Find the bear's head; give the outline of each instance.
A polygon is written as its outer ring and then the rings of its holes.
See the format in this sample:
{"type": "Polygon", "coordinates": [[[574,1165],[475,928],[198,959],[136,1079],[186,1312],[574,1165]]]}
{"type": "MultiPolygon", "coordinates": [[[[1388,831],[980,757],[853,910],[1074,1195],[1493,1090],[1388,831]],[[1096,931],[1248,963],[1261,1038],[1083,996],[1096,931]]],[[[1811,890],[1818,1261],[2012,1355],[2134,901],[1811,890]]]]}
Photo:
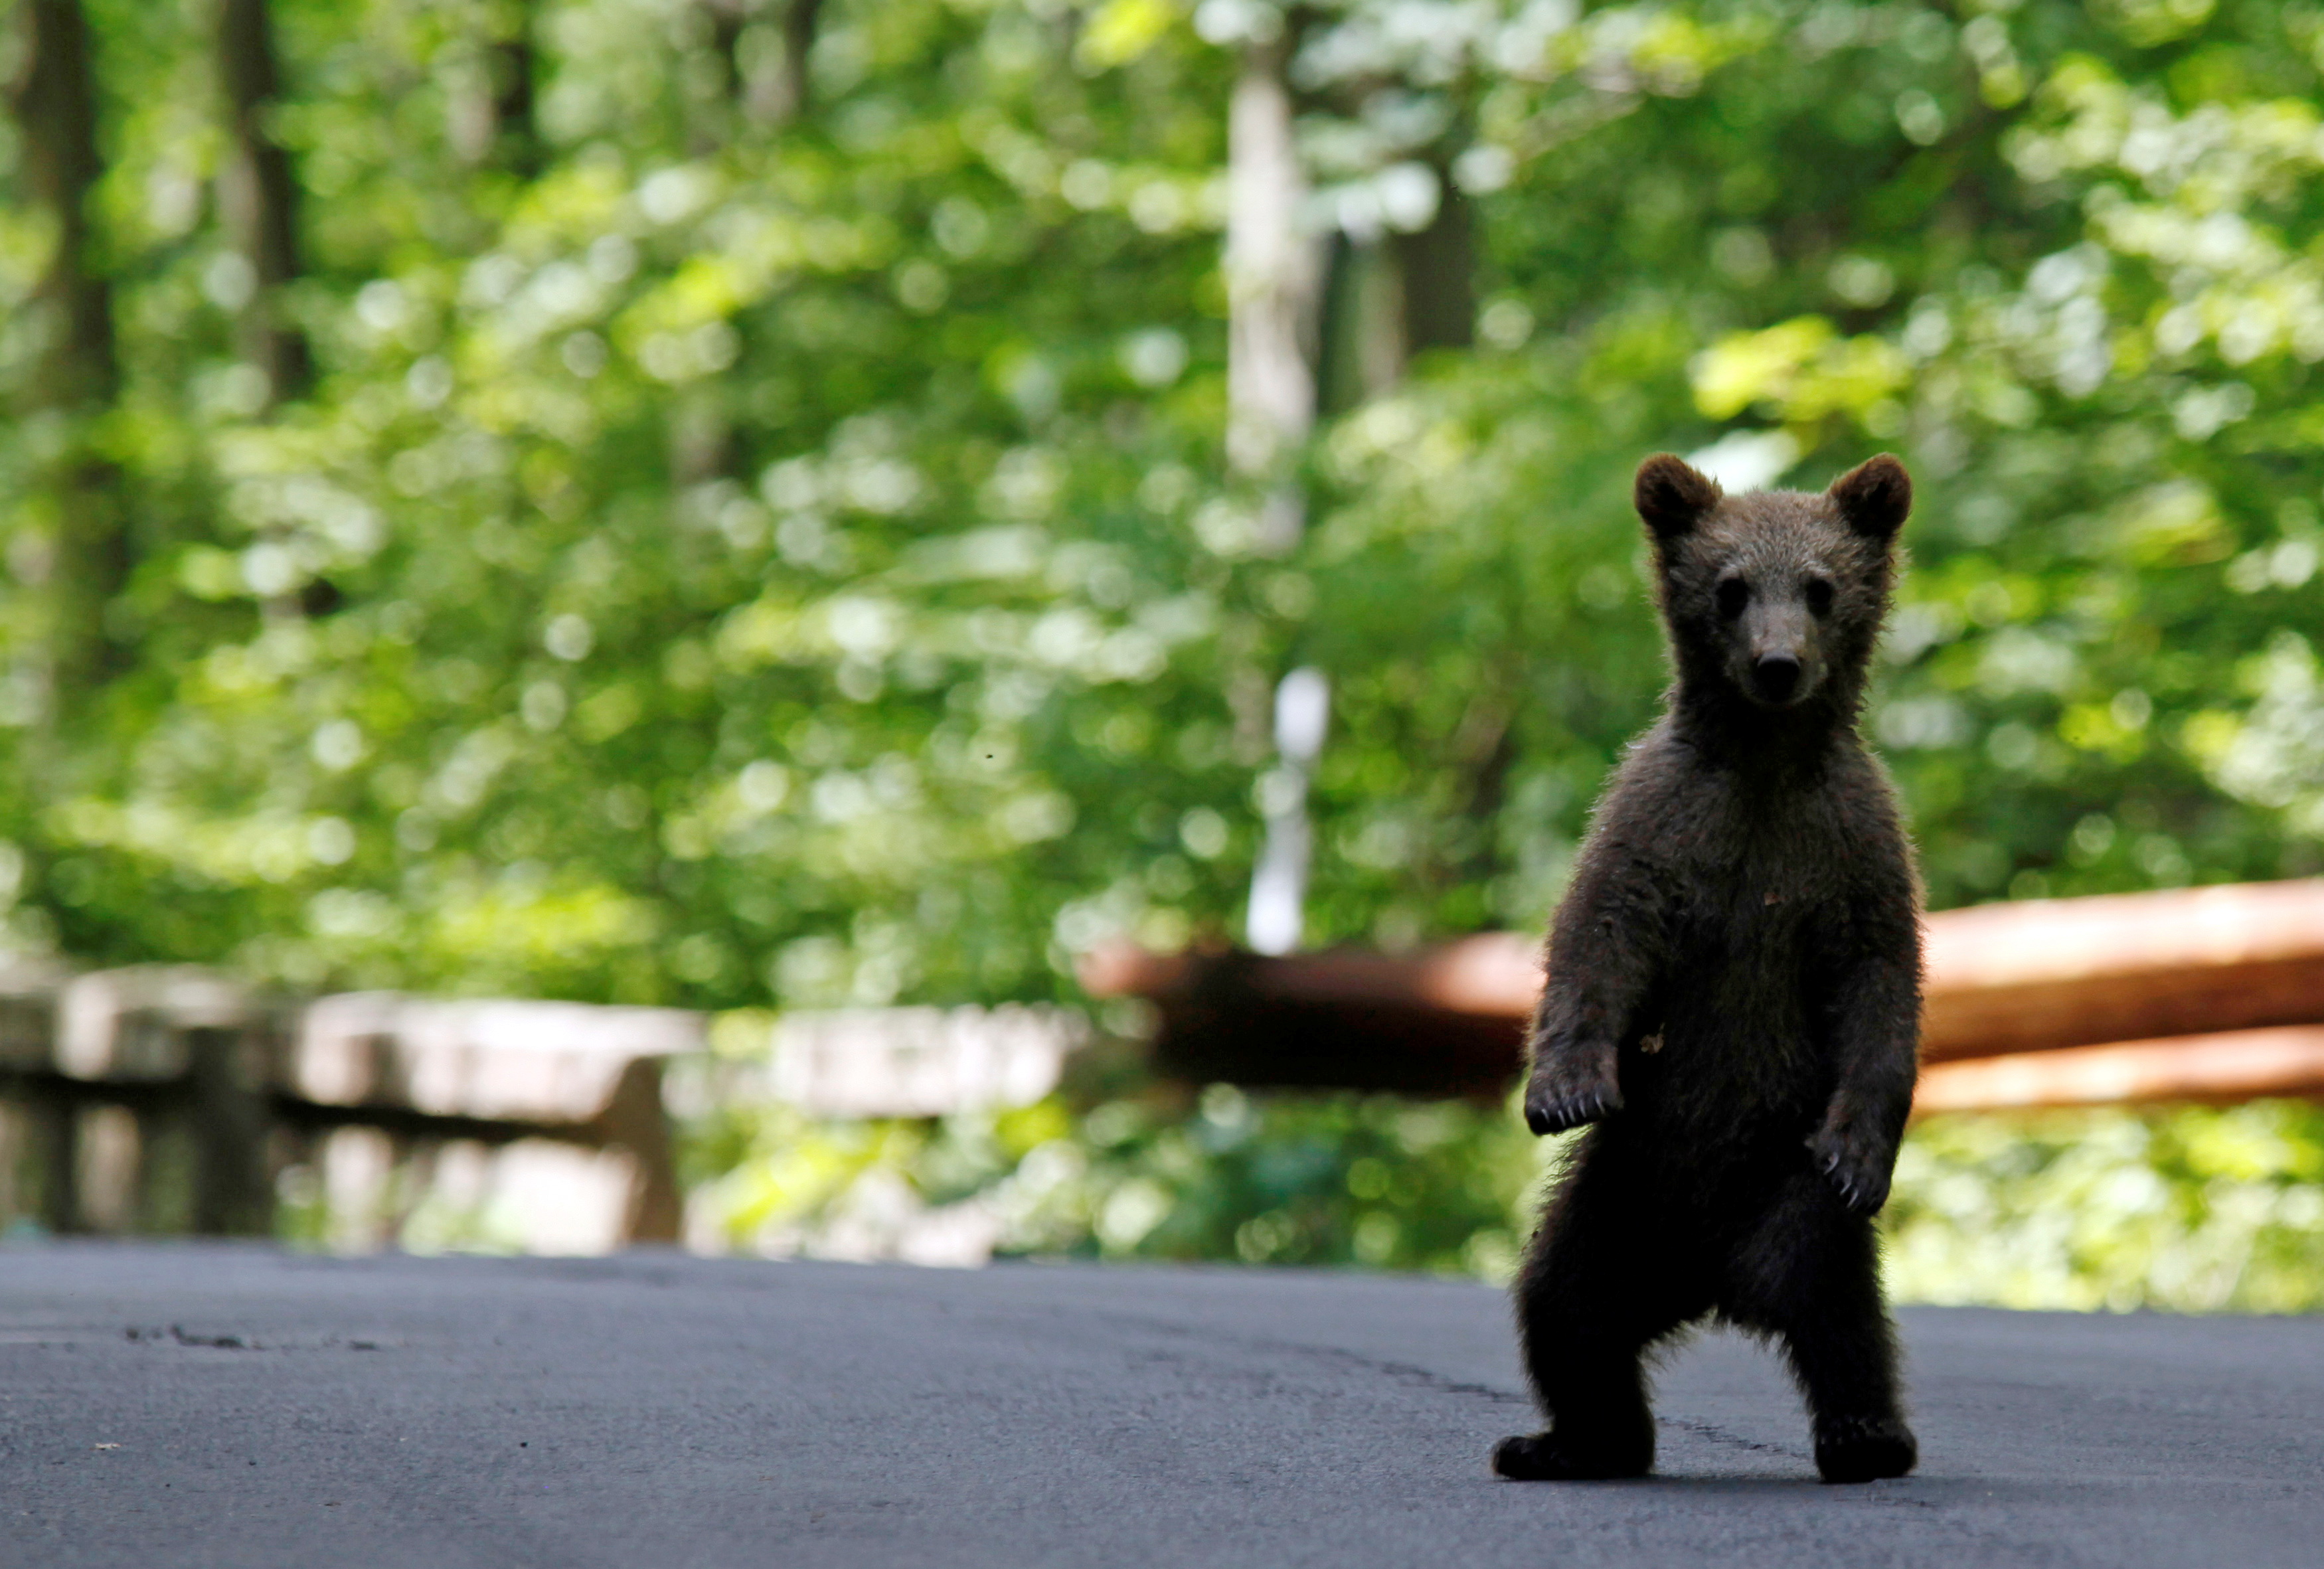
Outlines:
{"type": "Polygon", "coordinates": [[[1636,504],[1655,546],[1663,612],[1673,643],[1682,695],[1720,702],[1735,694],[1758,712],[1831,708],[1852,717],[1887,606],[1893,579],[1895,536],[1912,507],[1911,481],[1898,458],[1879,455],[1842,475],[1824,493],[1756,492],[1732,496],[1680,458],[1665,454],[1646,459],[1636,475],[1636,504]]]}

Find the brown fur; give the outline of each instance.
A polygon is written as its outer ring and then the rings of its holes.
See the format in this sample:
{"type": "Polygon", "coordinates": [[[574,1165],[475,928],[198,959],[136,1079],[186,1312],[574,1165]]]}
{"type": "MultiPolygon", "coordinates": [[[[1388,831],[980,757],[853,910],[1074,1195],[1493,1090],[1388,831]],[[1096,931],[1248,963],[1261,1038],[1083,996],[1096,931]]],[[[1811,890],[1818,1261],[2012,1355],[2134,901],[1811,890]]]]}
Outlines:
{"type": "Polygon", "coordinates": [[[1663,718],[1629,750],[1604,794],[1551,933],[1549,981],[1530,1032],[1526,1115],[1537,1134],[1593,1122],[1552,1195],[1517,1286],[1520,1340],[1550,1430],[1504,1441],[1494,1459],[1502,1475],[1538,1479],[1638,1474],[1650,1468],[1655,1440],[1640,1357],[1683,1325],[1711,1314],[1780,1342],[1811,1407],[1819,1468],[1828,1481],[1904,1474],[1917,1454],[1901,1410],[1893,1332],[1881,1299],[1872,1216],[1885,1202],[1916,1072],[1920,976],[1917,880],[1889,783],[1856,732],[1868,663],[1889,602],[1895,534],[1910,508],[1911,483],[1895,457],[1875,457],[1821,493],[1722,494],[1718,485],[1666,454],[1640,467],[1636,502],[1651,536],[1675,675],[1663,718]]]}

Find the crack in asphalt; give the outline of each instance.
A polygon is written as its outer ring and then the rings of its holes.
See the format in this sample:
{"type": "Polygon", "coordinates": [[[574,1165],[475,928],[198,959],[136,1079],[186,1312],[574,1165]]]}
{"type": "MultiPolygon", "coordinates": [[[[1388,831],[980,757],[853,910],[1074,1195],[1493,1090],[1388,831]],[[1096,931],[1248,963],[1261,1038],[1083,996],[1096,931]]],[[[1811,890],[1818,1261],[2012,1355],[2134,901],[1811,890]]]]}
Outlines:
{"type": "Polygon", "coordinates": [[[1752,1440],[1702,1419],[1669,1415],[1657,1415],[1657,1426],[1700,1437],[1718,1444],[1747,1451],[1779,1455],[1792,1459],[1812,1461],[1813,1456],[1806,1450],[1786,1444],[1752,1440]]]}
{"type": "Polygon", "coordinates": [[[1512,1404],[1530,1407],[1533,1403],[1528,1397],[1480,1383],[1452,1379],[1418,1365],[1377,1359],[1341,1348],[1280,1344],[1270,1349],[1295,1351],[1314,1358],[1369,1370],[1387,1375],[1406,1387],[1423,1388],[1444,1393],[1487,1399],[1500,1404],[1512,1404]]]}
{"type": "Polygon", "coordinates": [[[1137,1324],[1148,1331],[1180,1339],[1201,1338],[1214,1343],[1229,1343],[1251,1352],[1270,1354],[1289,1354],[1385,1375],[1407,1387],[1429,1389],[1434,1391],[1530,1407],[1534,1402],[1525,1395],[1471,1381],[1455,1380],[1416,1364],[1377,1359],[1345,1348],[1259,1337],[1218,1334],[1209,1330],[1164,1323],[1139,1316],[1122,1315],[1119,1321],[1137,1324]]]}
{"type": "Polygon", "coordinates": [[[246,1352],[277,1352],[315,1349],[372,1352],[384,1349],[384,1343],[376,1340],[330,1336],[307,1346],[268,1342],[235,1334],[205,1334],[190,1332],[180,1324],[164,1327],[132,1325],[124,1328],[123,1338],[133,1343],[143,1345],[172,1344],[189,1348],[246,1352]]]}

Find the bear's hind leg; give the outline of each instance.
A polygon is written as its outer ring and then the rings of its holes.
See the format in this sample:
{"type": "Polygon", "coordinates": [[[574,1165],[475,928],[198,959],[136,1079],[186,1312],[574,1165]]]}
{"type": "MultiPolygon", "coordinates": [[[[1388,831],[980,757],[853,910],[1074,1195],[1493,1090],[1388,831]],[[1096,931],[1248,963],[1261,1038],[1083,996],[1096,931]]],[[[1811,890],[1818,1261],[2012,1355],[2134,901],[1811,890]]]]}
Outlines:
{"type": "Polygon", "coordinates": [[[1850,1214],[1821,1181],[1804,1172],[1791,1183],[1737,1248],[1721,1309],[1736,1323],[1778,1338],[1810,1409],[1818,1471],[1827,1483],[1859,1482],[1905,1475],[1917,1463],[1917,1444],[1903,1415],[1895,1334],[1881,1297],[1875,1232],[1869,1218],[1850,1214]]]}
{"type": "Polygon", "coordinates": [[[1522,1353],[1537,1398],[1551,1425],[1546,1432],[1505,1438],[1493,1453],[1493,1470],[1503,1478],[1530,1481],[1606,1479],[1643,1475],[1652,1467],[1655,1438],[1641,1358],[1646,1348],[1710,1306],[1707,1291],[1692,1301],[1678,1288],[1660,1255],[1669,1243],[1625,1196],[1605,1192],[1586,1199],[1574,1190],[1587,1177],[1578,1169],[1554,1204],[1527,1255],[1516,1291],[1522,1353]]]}

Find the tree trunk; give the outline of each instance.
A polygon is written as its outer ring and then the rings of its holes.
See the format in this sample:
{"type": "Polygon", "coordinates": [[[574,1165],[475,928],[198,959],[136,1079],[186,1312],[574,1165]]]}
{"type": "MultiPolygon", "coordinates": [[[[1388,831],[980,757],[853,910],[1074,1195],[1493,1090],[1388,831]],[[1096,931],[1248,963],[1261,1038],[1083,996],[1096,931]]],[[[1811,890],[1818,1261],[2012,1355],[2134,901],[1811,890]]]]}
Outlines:
{"type": "Polygon", "coordinates": [[[1395,254],[1384,241],[1359,244],[1339,232],[1328,243],[1329,258],[1320,308],[1316,378],[1318,412],[1331,416],[1344,412],[1390,389],[1401,378],[1406,356],[1402,274],[1395,254]]]}
{"type": "Polygon", "coordinates": [[[104,679],[119,662],[104,624],[106,605],[126,581],[130,555],[119,469],[89,442],[86,422],[111,404],[120,388],[109,281],[96,266],[88,206],[103,170],[97,142],[97,107],[90,33],[78,0],[27,0],[18,8],[23,64],[11,93],[26,194],[54,224],[54,245],[32,298],[41,347],[26,413],[62,420],[69,429],[44,479],[55,502],[55,536],[47,565],[51,703],[104,679]]]}
{"type": "Polygon", "coordinates": [[[1439,347],[1467,347],[1473,343],[1475,245],[1471,204],[1441,168],[1437,171],[1442,196],[1432,221],[1418,232],[1397,235],[1393,242],[1401,279],[1404,352],[1409,356],[1439,347]]]}
{"type": "MultiPolygon", "coordinates": [[[[1229,201],[1226,269],[1230,301],[1227,452],[1235,471],[1254,477],[1272,477],[1309,432],[1315,414],[1315,384],[1311,355],[1322,271],[1315,244],[1301,228],[1305,187],[1294,141],[1292,100],[1283,76],[1286,50],[1281,43],[1250,47],[1231,103],[1229,131],[1229,201]]],[[[1286,539],[1268,541],[1281,549],[1296,539],[1298,524],[1293,520],[1286,539]]]]}
{"type": "Polygon", "coordinates": [[[823,0],[696,0],[709,24],[711,47],[720,65],[728,104],[748,120],[763,125],[782,125],[805,113],[809,100],[807,61],[816,36],[823,0]],[[780,59],[770,60],[758,42],[771,31],[757,19],[772,16],[780,4],[780,59]]]}
{"type": "Polygon", "coordinates": [[[762,90],[763,104],[754,104],[754,111],[770,124],[788,124],[803,116],[810,106],[811,92],[807,60],[816,37],[818,16],[823,0],[790,0],[785,11],[782,30],[784,53],[780,69],[769,88],[762,90]]]}
{"type": "Polygon", "coordinates": [[[14,110],[23,134],[21,155],[28,194],[51,214],[57,228],[54,249],[34,297],[42,322],[42,350],[38,373],[41,401],[49,407],[83,409],[109,403],[118,388],[109,282],[88,265],[93,239],[87,207],[103,170],[97,142],[96,88],[88,30],[78,0],[26,0],[19,14],[26,36],[23,66],[14,94],[14,110]]]}
{"type": "Polygon", "coordinates": [[[750,73],[744,57],[744,37],[755,0],[698,0],[698,5],[709,25],[711,51],[719,64],[724,94],[730,105],[746,105],[751,88],[750,73]]]}
{"type": "Polygon", "coordinates": [[[495,167],[528,180],[540,173],[542,156],[535,108],[537,57],[533,43],[534,0],[503,0],[487,12],[466,70],[447,74],[447,134],[454,153],[466,165],[495,167]]]}
{"type": "MultiPolygon", "coordinates": [[[[1263,552],[1280,555],[1295,547],[1304,527],[1305,503],[1289,464],[1313,427],[1316,404],[1315,354],[1323,272],[1321,249],[1302,226],[1305,188],[1294,135],[1292,99],[1284,76],[1290,43],[1281,40],[1248,47],[1229,115],[1229,204],[1225,268],[1230,302],[1227,456],[1232,470],[1266,486],[1255,541],[1263,552]]],[[[1252,948],[1264,953],[1287,953],[1303,938],[1305,893],[1313,840],[1305,800],[1328,711],[1328,682],[1322,671],[1307,668],[1288,673],[1276,689],[1276,737],[1279,765],[1274,775],[1263,848],[1254,871],[1245,935],[1252,948]]]]}
{"type": "Polygon", "coordinates": [[[1468,346],[1473,342],[1475,248],[1472,209],[1468,200],[1438,169],[1441,198],[1428,225],[1415,232],[1393,232],[1360,243],[1342,235],[1333,240],[1322,308],[1316,401],[1323,412],[1340,413],[1388,390],[1401,379],[1411,358],[1434,349],[1468,346]]]}
{"type": "Polygon", "coordinates": [[[301,395],[312,383],[312,365],[306,337],[289,318],[284,290],[300,275],[297,230],[299,189],[288,153],[274,136],[270,118],[281,96],[281,74],[274,44],[269,0],[221,0],[218,28],[220,78],[226,101],[232,151],[222,181],[222,200],[251,271],[251,293],[242,313],[244,357],[268,375],[271,400],[278,401],[301,395]]]}
{"type": "Polygon", "coordinates": [[[533,40],[534,0],[512,0],[503,14],[501,35],[494,38],[489,51],[494,155],[503,167],[529,180],[540,173],[543,161],[536,114],[536,76],[538,62],[533,40]]]}

